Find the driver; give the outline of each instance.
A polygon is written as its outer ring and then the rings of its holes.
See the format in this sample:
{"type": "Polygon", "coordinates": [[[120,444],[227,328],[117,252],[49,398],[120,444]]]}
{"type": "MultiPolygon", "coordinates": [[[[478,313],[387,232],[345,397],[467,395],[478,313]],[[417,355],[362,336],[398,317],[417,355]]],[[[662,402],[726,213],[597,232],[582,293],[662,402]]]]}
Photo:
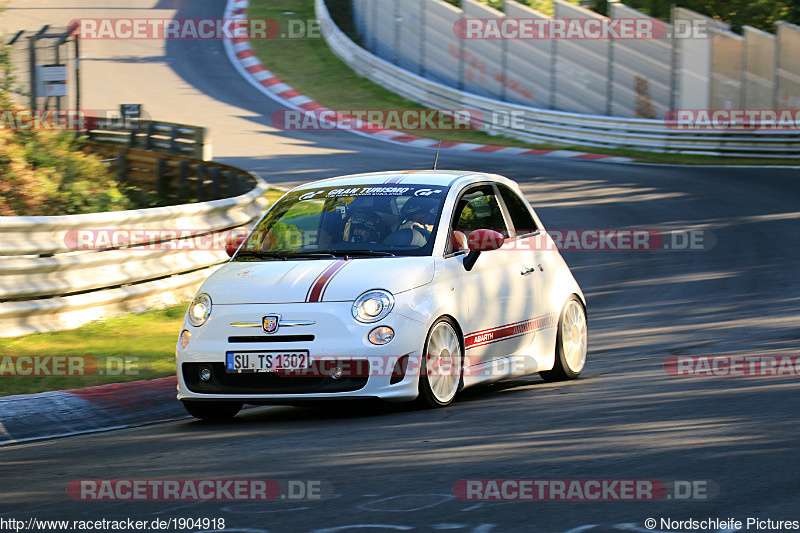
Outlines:
{"type": "Polygon", "coordinates": [[[430,198],[413,197],[408,199],[402,207],[400,213],[402,218],[402,222],[398,229],[413,229],[418,231],[428,240],[433,230],[433,224],[435,215],[438,205],[438,201],[430,198]]]}
{"type": "Polygon", "coordinates": [[[362,211],[356,211],[349,219],[347,223],[349,227],[349,242],[376,243],[381,242],[384,234],[385,226],[380,217],[374,213],[362,211]]]}

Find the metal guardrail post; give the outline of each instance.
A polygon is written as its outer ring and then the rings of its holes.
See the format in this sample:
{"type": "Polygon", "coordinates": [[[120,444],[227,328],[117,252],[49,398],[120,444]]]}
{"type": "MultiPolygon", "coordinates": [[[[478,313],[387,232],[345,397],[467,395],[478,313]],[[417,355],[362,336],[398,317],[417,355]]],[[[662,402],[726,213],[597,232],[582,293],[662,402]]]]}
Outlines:
{"type": "Polygon", "coordinates": [[[166,198],[168,193],[168,182],[167,165],[166,167],[167,160],[164,158],[158,158],[157,161],[157,187],[158,193],[160,198],[166,198]]]}
{"type": "Polygon", "coordinates": [[[179,161],[178,188],[178,201],[182,202],[190,199],[189,196],[188,183],[189,161],[179,161]]]}
{"type": "Polygon", "coordinates": [[[178,150],[176,142],[178,134],[178,127],[173,125],[170,129],[170,141],[169,154],[177,154],[178,150]]]}
{"type": "Polygon", "coordinates": [[[212,167],[211,172],[211,199],[220,199],[220,185],[221,169],[218,167],[212,167]]]}
{"type": "Polygon", "coordinates": [[[31,110],[38,108],[36,102],[37,100],[37,85],[38,81],[36,75],[36,36],[29,36],[28,39],[29,67],[30,93],[29,104],[31,110]]]}
{"type": "Polygon", "coordinates": [[[193,157],[200,159],[210,159],[210,149],[208,154],[205,153],[207,149],[205,145],[206,129],[202,127],[196,127],[194,135],[195,148],[193,157]]]}
{"type": "Polygon", "coordinates": [[[199,202],[205,201],[205,180],[207,176],[207,167],[204,165],[198,165],[196,169],[197,180],[196,194],[198,203],[199,202]]]}
{"type": "Polygon", "coordinates": [[[128,147],[131,148],[135,148],[136,144],[139,125],[138,123],[135,123],[135,126],[131,129],[128,142],[128,147]]]}
{"type": "Polygon", "coordinates": [[[236,174],[232,171],[228,171],[227,173],[226,190],[226,194],[231,195],[236,192],[236,174]]]}
{"type": "Polygon", "coordinates": [[[152,150],[153,146],[152,138],[155,126],[153,122],[149,122],[147,125],[145,140],[145,144],[144,148],[147,150],[152,150]]]}

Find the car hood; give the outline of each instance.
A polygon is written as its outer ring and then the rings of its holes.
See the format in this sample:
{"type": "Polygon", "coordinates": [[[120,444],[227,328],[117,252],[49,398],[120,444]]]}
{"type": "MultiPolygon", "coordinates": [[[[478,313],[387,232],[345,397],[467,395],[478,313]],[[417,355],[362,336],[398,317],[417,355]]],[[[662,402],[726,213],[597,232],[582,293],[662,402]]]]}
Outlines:
{"type": "Polygon", "coordinates": [[[366,258],[326,260],[270,261],[258,262],[231,262],[224,265],[203,284],[200,291],[210,294],[214,304],[288,303],[334,301],[352,301],[365,291],[373,289],[384,289],[396,294],[430,283],[434,274],[434,262],[432,257],[395,257],[391,258],[366,258]]]}

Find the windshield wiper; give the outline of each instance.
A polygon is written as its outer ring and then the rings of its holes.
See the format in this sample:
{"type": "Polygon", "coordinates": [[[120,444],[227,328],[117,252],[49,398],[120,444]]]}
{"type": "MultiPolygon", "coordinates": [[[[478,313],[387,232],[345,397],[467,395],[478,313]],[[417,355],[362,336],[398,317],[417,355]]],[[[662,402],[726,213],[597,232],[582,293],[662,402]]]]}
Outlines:
{"type": "Polygon", "coordinates": [[[378,251],[362,249],[358,249],[356,250],[327,250],[328,252],[337,256],[357,256],[380,257],[394,257],[395,254],[385,251],[378,251]]]}
{"type": "Polygon", "coordinates": [[[326,252],[298,252],[294,253],[284,252],[275,252],[251,250],[245,250],[240,252],[235,256],[238,258],[243,257],[250,257],[262,259],[266,259],[281,260],[285,261],[293,259],[331,259],[336,258],[336,255],[326,252]]]}

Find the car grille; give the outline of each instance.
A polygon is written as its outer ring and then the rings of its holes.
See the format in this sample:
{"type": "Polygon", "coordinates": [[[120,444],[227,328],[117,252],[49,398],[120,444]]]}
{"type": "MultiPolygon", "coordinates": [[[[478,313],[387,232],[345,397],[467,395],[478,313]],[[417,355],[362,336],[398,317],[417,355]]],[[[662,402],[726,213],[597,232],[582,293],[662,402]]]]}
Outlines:
{"type": "Polygon", "coordinates": [[[228,337],[228,343],[274,343],[297,342],[310,342],[315,340],[315,335],[271,335],[269,336],[232,336],[228,337]]]}
{"type": "Polygon", "coordinates": [[[226,372],[224,363],[183,363],[182,368],[183,377],[187,387],[191,391],[196,393],[217,394],[292,394],[315,393],[348,392],[359,390],[367,384],[368,375],[348,377],[344,376],[337,380],[327,376],[287,376],[274,373],[230,373],[226,372]],[[201,381],[199,376],[201,368],[211,368],[212,376],[208,382],[201,381]]]}

